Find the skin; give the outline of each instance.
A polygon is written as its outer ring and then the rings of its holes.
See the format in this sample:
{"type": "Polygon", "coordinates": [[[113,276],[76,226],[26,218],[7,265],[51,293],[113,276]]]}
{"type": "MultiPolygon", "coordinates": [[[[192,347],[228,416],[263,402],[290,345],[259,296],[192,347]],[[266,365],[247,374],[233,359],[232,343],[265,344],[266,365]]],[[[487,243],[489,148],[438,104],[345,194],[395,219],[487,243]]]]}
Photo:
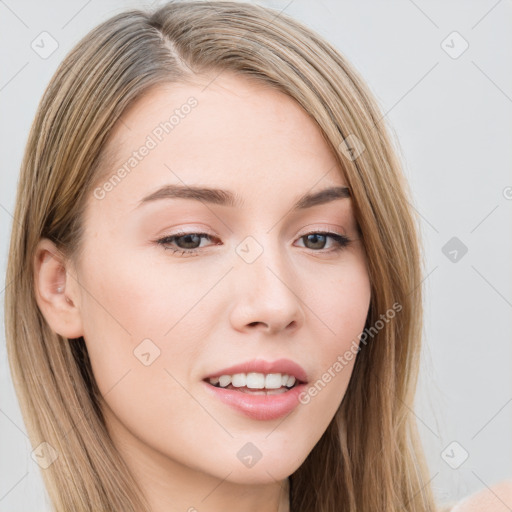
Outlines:
{"type": "Polygon", "coordinates": [[[472,494],[461,501],[452,508],[450,512],[509,512],[512,508],[512,478],[500,482],[488,488],[484,488],[472,494]]]}
{"type": "MultiPolygon", "coordinates": [[[[148,496],[153,511],[288,511],[288,477],[301,465],[330,423],[344,397],[355,361],[355,357],[307,404],[299,404],[287,417],[264,421],[251,419],[206,393],[203,378],[219,369],[254,358],[294,360],[305,369],[312,384],[356,341],[363,330],[371,299],[366,257],[350,198],[339,199],[298,212],[289,211],[299,196],[333,186],[347,186],[340,168],[319,128],[299,105],[285,94],[224,72],[203,91],[210,78],[197,85],[168,85],[152,90],[127,110],[108,143],[118,155],[112,173],[143,143],[154,128],[192,95],[198,100],[198,106],[111,191],[100,201],[91,195],[86,209],[83,257],[76,263],[61,258],[50,241],[42,239],[35,257],[36,292],[38,303],[50,326],[65,338],[85,338],[95,378],[106,402],[103,408],[111,437],[148,496]],[[240,208],[208,204],[190,199],[161,199],[137,208],[138,201],[164,184],[215,186],[236,192],[246,203],[240,208]],[[155,241],[181,230],[212,235],[186,247],[199,247],[195,256],[179,256],[155,241]],[[260,256],[249,265],[235,249],[249,235],[264,248],[260,256]],[[146,367],[133,352],[148,337],[160,349],[160,355],[146,367]],[[250,469],[237,458],[237,451],[250,441],[263,455],[250,469]],[[335,240],[329,237],[316,241],[303,235],[327,231],[345,235],[353,241],[337,252],[335,240]]],[[[181,248],[177,239],[170,246],[181,248]]]]}

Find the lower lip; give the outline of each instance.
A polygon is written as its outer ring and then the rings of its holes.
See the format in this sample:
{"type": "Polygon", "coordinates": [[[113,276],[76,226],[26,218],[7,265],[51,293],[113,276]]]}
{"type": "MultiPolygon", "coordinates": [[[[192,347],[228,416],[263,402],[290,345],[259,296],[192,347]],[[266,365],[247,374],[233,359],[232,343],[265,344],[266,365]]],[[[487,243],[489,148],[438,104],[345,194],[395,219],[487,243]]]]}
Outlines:
{"type": "Polygon", "coordinates": [[[246,393],[229,389],[220,388],[203,381],[209,392],[212,393],[223,402],[231,406],[252,419],[261,420],[274,420],[288,414],[299,405],[299,394],[306,388],[306,384],[299,384],[287,391],[282,393],[270,395],[254,394],[246,393]]]}

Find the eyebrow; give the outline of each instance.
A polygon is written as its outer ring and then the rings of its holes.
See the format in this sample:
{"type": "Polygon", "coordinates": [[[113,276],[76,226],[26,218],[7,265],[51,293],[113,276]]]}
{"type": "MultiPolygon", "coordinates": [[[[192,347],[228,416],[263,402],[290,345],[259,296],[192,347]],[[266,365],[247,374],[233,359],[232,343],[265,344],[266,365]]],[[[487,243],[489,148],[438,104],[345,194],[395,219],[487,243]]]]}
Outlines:
{"type": "MultiPolygon", "coordinates": [[[[239,195],[227,190],[221,189],[196,186],[185,186],[173,184],[169,184],[162,187],[143,198],[138,204],[136,208],[151,202],[162,199],[191,199],[212,204],[237,208],[241,208],[244,203],[239,195]]],[[[292,210],[301,210],[328,203],[336,200],[350,197],[350,191],[348,187],[341,186],[339,187],[330,187],[314,193],[308,193],[299,198],[292,207],[292,210]]]]}

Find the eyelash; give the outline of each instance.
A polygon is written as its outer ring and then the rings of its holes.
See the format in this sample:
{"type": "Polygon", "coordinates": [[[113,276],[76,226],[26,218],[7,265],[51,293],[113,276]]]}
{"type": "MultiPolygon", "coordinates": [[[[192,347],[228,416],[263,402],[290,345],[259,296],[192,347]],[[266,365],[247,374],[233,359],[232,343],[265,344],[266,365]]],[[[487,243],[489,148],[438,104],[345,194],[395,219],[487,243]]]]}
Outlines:
{"type": "MultiPolygon", "coordinates": [[[[188,249],[176,249],[167,246],[169,244],[179,238],[189,235],[197,235],[201,237],[206,237],[210,239],[215,238],[206,233],[194,232],[178,232],[155,241],[159,244],[167,251],[170,251],[174,254],[179,254],[181,256],[191,256],[196,255],[202,248],[188,249]]],[[[336,253],[346,248],[353,240],[345,236],[334,232],[314,231],[303,235],[298,239],[302,239],[310,235],[323,235],[333,239],[337,245],[334,248],[326,250],[322,249],[317,250],[311,249],[310,250],[316,253],[336,253]]]]}

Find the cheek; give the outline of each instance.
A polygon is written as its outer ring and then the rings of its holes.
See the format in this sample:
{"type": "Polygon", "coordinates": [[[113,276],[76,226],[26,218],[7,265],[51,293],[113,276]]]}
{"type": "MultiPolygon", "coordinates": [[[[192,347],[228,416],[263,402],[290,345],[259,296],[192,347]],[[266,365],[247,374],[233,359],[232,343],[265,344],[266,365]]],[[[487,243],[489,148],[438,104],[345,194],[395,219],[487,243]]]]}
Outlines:
{"type": "Polygon", "coordinates": [[[318,364],[318,373],[308,389],[303,403],[311,403],[315,413],[324,418],[333,416],[345,394],[358,353],[359,337],[364,328],[370,306],[371,292],[370,282],[364,258],[360,255],[347,261],[336,274],[335,279],[330,279],[327,287],[325,279],[323,288],[315,287],[315,308],[314,313],[321,321],[316,322],[314,341],[314,349],[309,347],[310,354],[314,354],[318,364]]]}
{"type": "Polygon", "coordinates": [[[98,386],[102,392],[107,392],[128,373],[133,373],[145,366],[140,362],[149,358],[143,354],[150,352],[149,360],[156,359],[162,333],[170,328],[172,317],[164,315],[164,308],[169,312],[173,310],[172,297],[163,296],[162,287],[154,284],[151,278],[151,265],[140,265],[135,261],[116,251],[115,246],[106,244],[101,251],[91,247],[84,261],[81,280],[82,288],[81,312],[84,328],[84,336],[98,386]]]}
{"type": "Polygon", "coordinates": [[[148,337],[160,337],[169,330],[184,313],[184,308],[194,297],[193,285],[187,285],[182,272],[158,267],[151,258],[137,258],[136,254],[129,257],[122,251],[116,251],[115,244],[102,247],[102,252],[90,250],[91,257],[87,258],[83,267],[81,280],[83,287],[81,312],[84,318],[84,325],[91,339],[104,337],[108,334],[112,343],[129,338],[134,343],[148,337]]]}
{"type": "MultiPolygon", "coordinates": [[[[109,426],[117,431],[119,436],[126,435],[126,428],[139,439],[168,440],[169,432],[194,431],[194,419],[189,410],[195,406],[189,394],[180,384],[187,386],[187,378],[201,348],[192,342],[203,328],[192,322],[194,314],[185,315],[197,297],[185,287],[183,274],[175,273],[164,278],[152,265],[123,257],[110,248],[109,257],[88,258],[83,270],[83,299],[81,312],[84,320],[84,335],[96,383],[108,406],[105,412],[109,419],[109,426]]],[[[167,442],[162,441],[163,449],[167,442]]]]}
{"type": "Polygon", "coordinates": [[[162,257],[153,259],[146,254],[143,258],[135,255],[127,259],[125,251],[116,250],[116,244],[105,243],[102,247],[90,248],[81,272],[82,294],[81,312],[84,326],[84,336],[98,386],[102,392],[110,392],[113,387],[126,389],[128,381],[138,382],[137,387],[126,394],[133,404],[141,394],[141,404],[151,398],[149,394],[144,395],[143,390],[168,389],[169,385],[179,386],[170,376],[166,369],[182,383],[187,376],[193,364],[201,354],[203,341],[207,340],[213,321],[211,300],[201,300],[211,285],[207,282],[197,284],[197,276],[162,264],[162,257]]]}
{"type": "Polygon", "coordinates": [[[362,332],[368,313],[371,296],[371,287],[365,261],[361,254],[352,255],[344,261],[336,271],[330,271],[329,277],[317,278],[317,286],[311,289],[307,300],[313,304],[312,311],[319,319],[323,334],[321,338],[324,342],[324,353],[332,357],[333,353],[343,348],[362,332]]]}

